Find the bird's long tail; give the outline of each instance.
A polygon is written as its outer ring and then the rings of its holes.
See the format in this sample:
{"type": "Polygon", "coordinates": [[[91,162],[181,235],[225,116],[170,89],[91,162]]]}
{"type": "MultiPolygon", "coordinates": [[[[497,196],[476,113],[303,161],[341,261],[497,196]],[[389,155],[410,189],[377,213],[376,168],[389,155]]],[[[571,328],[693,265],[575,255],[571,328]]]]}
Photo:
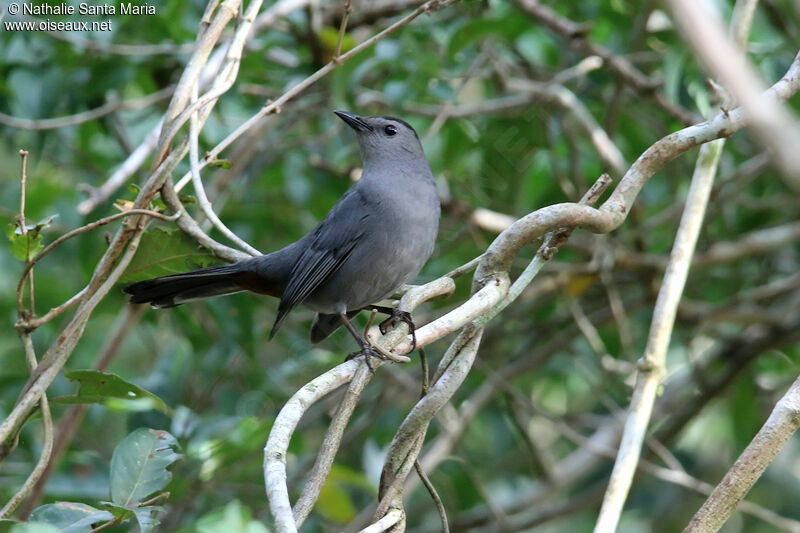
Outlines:
{"type": "Polygon", "coordinates": [[[148,303],[157,308],[171,307],[195,300],[246,291],[280,297],[284,289],[298,254],[302,249],[302,241],[298,241],[273,253],[237,262],[233,264],[213,267],[141,281],[125,287],[123,291],[130,295],[130,303],[148,303]]]}
{"type": "Polygon", "coordinates": [[[130,303],[149,303],[156,308],[172,307],[190,301],[239,292],[247,288],[241,282],[243,271],[237,264],[208,268],[185,273],[172,275],[146,280],[131,284],[122,290],[130,295],[130,303]]]}

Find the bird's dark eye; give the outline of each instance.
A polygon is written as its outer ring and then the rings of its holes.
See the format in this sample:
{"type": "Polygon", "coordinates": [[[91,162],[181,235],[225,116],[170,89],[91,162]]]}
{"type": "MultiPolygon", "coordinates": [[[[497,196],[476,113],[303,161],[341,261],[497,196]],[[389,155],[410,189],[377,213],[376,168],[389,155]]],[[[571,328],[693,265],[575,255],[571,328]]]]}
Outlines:
{"type": "Polygon", "coordinates": [[[384,130],[385,134],[389,136],[393,136],[397,134],[397,129],[395,126],[391,125],[385,125],[384,130]]]}

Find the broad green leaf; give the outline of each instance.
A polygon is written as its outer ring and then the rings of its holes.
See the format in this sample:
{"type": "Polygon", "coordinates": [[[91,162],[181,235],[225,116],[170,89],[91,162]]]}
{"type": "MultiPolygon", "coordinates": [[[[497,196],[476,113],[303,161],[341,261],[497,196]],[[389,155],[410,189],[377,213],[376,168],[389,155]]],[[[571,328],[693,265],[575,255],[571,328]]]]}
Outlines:
{"type": "Polygon", "coordinates": [[[84,404],[97,403],[106,404],[111,400],[137,401],[144,404],[134,410],[156,409],[169,414],[169,409],[162,399],[150,392],[124,380],[115,374],[91,370],[76,370],[65,374],[68,379],[79,383],[79,389],[76,395],[53,398],[50,402],[60,404],[84,404]]]}
{"type": "Polygon", "coordinates": [[[193,269],[210,265],[215,259],[212,254],[200,246],[183,232],[173,228],[157,228],[144,233],[136,254],[120,280],[125,283],[137,281],[154,277],[178,273],[193,269]]]}
{"type": "Polygon", "coordinates": [[[177,441],[171,434],[165,431],[141,428],[129,434],[115,449],[112,458],[110,471],[111,499],[115,504],[130,508],[143,501],[149,496],[165,488],[173,476],[166,468],[182,456],[173,450],[177,445],[177,441]]]}
{"type": "Polygon", "coordinates": [[[56,527],[63,533],[81,533],[91,531],[97,524],[111,520],[115,517],[110,513],[81,503],[69,502],[58,502],[37,507],[30,515],[30,522],[49,524],[56,527]]]}

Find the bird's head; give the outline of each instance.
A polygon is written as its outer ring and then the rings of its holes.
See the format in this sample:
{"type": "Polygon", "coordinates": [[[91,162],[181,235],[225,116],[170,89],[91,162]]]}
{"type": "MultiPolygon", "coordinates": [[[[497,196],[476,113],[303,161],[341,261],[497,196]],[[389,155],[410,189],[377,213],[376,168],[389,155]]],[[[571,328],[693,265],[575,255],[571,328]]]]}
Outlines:
{"type": "Polygon", "coordinates": [[[410,125],[401,119],[385,116],[378,116],[362,117],[346,111],[334,111],[334,113],[352,128],[356,132],[365,169],[370,166],[374,166],[418,164],[428,166],[418,135],[410,125]]]}

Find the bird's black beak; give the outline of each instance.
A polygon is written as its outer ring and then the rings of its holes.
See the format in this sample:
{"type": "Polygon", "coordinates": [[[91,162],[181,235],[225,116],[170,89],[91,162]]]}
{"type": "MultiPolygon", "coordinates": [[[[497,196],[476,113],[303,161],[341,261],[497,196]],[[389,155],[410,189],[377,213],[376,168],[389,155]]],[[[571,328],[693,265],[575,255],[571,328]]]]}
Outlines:
{"type": "Polygon", "coordinates": [[[373,131],[373,127],[371,126],[360,117],[356,115],[346,111],[337,110],[333,112],[352,128],[356,131],[359,132],[373,131]]]}

